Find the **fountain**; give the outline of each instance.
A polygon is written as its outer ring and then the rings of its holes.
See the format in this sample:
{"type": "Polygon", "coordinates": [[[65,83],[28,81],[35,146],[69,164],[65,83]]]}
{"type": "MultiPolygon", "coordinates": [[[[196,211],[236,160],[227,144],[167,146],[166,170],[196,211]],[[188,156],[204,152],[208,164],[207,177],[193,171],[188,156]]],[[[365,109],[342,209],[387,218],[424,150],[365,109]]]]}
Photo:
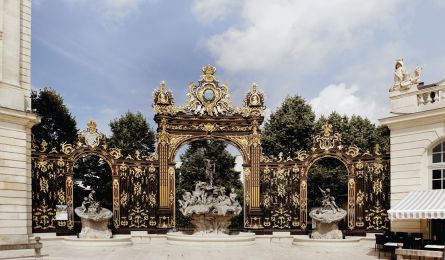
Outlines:
{"type": "MultiPolygon", "coordinates": [[[[167,233],[167,240],[171,244],[194,245],[195,242],[206,242],[207,245],[212,244],[217,244],[221,242],[236,242],[236,245],[248,245],[253,244],[255,237],[254,233],[240,233],[236,235],[229,235],[229,230],[228,228],[231,223],[232,218],[237,216],[241,213],[242,208],[237,199],[237,195],[233,187],[227,197],[225,186],[213,186],[213,176],[215,172],[215,165],[211,160],[205,159],[205,171],[208,182],[199,181],[195,183],[195,190],[191,192],[186,191],[182,196],[182,200],[179,200],[180,207],[179,210],[185,217],[190,217],[194,228],[193,235],[187,235],[181,232],[167,233]]],[[[226,246],[229,244],[223,244],[226,246]]]]}
{"type": "Polygon", "coordinates": [[[338,207],[333,196],[331,196],[331,192],[329,188],[325,190],[319,188],[323,196],[322,205],[321,207],[314,208],[310,211],[309,215],[315,225],[315,229],[312,233],[310,238],[304,237],[295,237],[293,241],[293,245],[316,246],[325,245],[338,246],[351,246],[351,243],[357,245],[360,239],[354,238],[343,239],[343,233],[338,228],[338,223],[347,216],[347,211],[338,207]]]}
{"type": "Polygon", "coordinates": [[[100,202],[96,200],[95,193],[93,189],[86,198],[85,197],[80,207],[75,208],[76,215],[80,217],[82,228],[77,238],[69,237],[64,237],[65,243],[74,245],[87,246],[126,246],[132,244],[130,237],[113,237],[112,233],[108,226],[110,220],[113,216],[113,213],[108,209],[101,207],[100,202]]]}
{"type": "Polygon", "coordinates": [[[110,238],[112,237],[112,233],[108,226],[109,221],[113,215],[111,211],[107,209],[100,206],[100,202],[97,201],[95,197],[95,192],[96,191],[92,190],[87,198],[86,196],[80,207],[75,208],[75,214],[81,218],[82,229],[79,234],[79,238],[100,238],[98,239],[110,238]]]}
{"type": "Polygon", "coordinates": [[[309,215],[315,223],[316,229],[312,234],[311,239],[343,239],[343,234],[338,228],[338,222],[345,218],[347,214],[345,210],[338,207],[335,202],[335,198],[330,194],[330,189],[322,190],[319,186],[319,188],[323,195],[322,207],[315,208],[310,211],[309,215]]]}

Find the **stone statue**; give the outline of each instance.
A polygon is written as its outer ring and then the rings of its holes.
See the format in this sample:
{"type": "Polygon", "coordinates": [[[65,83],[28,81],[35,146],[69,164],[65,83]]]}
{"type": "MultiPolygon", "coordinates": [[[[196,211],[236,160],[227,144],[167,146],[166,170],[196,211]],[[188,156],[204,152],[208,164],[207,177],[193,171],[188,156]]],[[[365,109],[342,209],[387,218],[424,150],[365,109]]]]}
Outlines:
{"type": "Polygon", "coordinates": [[[315,208],[310,211],[309,215],[312,219],[316,226],[316,230],[312,232],[311,238],[316,239],[342,239],[343,237],[342,232],[338,228],[338,222],[342,220],[348,213],[343,209],[338,207],[335,202],[335,197],[331,196],[331,192],[329,188],[324,190],[318,187],[321,192],[323,196],[322,207],[315,208]]]}
{"type": "Polygon", "coordinates": [[[84,199],[81,206],[76,208],[75,212],[81,219],[82,229],[79,234],[79,238],[96,238],[100,239],[105,238],[111,238],[112,234],[110,229],[108,229],[108,223],[113,215],[111,211],[100,206],[100,202],[96,200],[95,193],[94,189],[89,193],[88,197],[84,197],[84,199]]]}
{"type": "Polygon", "coordinates": [[[335,202],[335,198],[334,197],[330,195],[330,190],[328,187],[325,191],[318,187],[320,191],[321,191],[324,198],[322,202],[322,204],[323,208],[328,209],[330,209],[334,211],[338,211],[339,208],[338,207],[335,202]]]}
{"type": "Polygon", "coordinates": [[[223,233],[227,233],[232,218],[239,215],[242,209],[237,199],[237,195],[232,187],[229,197],[227,196],[225,187],[208,185],[206,182],[198,182],[195,183],[195,190],[192,192],[185,192],[179,202],[180,207],[179,209],[182,214],[187,217],[191,217],[191,221],[195,228],[195,234],[223,233]]]}
{"type": "Polygon", "coordinates": [[[407,90],[411,88],[413,86],[417,86],[420,82],[420,77],[422,68],[418,65],[417,65],[411,76],[408,72],[407,72],[404,66],[403,59],[400,59],[396,60],[394,76],[394,83],[393,87],[391,87],[390,91],[401,90],[407,90]]]}
{"type": "Polygon", "coordinates": [[[215,164],[212,160],[208,159],[204,159],[205,165],[205,174],[207,179],[209,180],[210,186],[213,186],[213,178],[215,171],[215,164]]]}

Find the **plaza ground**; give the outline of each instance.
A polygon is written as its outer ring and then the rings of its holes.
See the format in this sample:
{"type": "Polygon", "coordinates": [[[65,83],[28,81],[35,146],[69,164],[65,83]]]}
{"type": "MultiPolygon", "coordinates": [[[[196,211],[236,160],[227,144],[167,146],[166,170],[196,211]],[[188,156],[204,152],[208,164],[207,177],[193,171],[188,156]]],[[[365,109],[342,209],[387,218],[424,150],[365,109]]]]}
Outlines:
{"type": "MultiPolygon", "coordinates": [[[[349,247],[339,247],[331,246],[327,247],[313,246],[300,246],[292,245],[292,237],[269,238],[257,238],[255,244],[250,246],[224,247],[202,247],[170,245],[163,239],[151,239],[135,241],[133,245],[125,247],[83,247],[67,245],[62,240],[44,241],[43,259],[99,259],[103,260],[108,259],[154,259],[158,260],[167,259],[197,259],[210,260],[223,259],[227,260],[232,259],[278,259],[282,260],[289,259],[306,259],[310,260],[321,259],[358,259],[362,260],[371,259],[379,259],[377,251],[374,250],[374,240],[362,240],[357,246],[349,247]]],[[[1,252],[0,259],[11,257],[30,256],[34,253],[31,249],[11,252],[5,251],[1,252]]],[[[382,252],[380,259],[388,259],[389,253],[384,256],[382,252]]],[[[20,259],[30,259],[28,258],[17,258],[20,259]]]]}

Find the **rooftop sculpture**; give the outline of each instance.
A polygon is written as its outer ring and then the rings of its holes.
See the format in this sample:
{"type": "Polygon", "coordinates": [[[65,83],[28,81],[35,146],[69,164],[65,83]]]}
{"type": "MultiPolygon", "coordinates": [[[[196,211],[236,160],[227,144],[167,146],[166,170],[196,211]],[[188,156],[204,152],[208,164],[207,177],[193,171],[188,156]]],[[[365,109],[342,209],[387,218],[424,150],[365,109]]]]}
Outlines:
{"type": "Polygon", "coordinates": [[[420,77],[422,68],[418,65],[416,67],[412,73],[411,74],[406,71],[404,64],[403,59],[397,59],[395,65],[394,80],[394,84],[392,88],[391,86],[390,92],[398,90],[401,91],[407,90],[414,86],[417,87],[417,86],[420,82],[420,77]]]}

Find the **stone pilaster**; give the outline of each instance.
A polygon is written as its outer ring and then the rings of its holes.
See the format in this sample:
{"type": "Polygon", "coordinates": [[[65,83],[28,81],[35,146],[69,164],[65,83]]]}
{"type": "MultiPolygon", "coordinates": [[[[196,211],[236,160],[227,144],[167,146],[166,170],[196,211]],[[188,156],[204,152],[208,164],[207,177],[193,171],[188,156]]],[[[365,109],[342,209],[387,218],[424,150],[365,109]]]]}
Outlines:
{"type": "Polygon", "coordinates": [[[37,116],[31,112],[30,93],[31,8],[31,0],[2,0],[0,4],[0,244],[21,243],[26,243],[32,232],[31,171],[31,127],[38,122],[37,116]]]}

